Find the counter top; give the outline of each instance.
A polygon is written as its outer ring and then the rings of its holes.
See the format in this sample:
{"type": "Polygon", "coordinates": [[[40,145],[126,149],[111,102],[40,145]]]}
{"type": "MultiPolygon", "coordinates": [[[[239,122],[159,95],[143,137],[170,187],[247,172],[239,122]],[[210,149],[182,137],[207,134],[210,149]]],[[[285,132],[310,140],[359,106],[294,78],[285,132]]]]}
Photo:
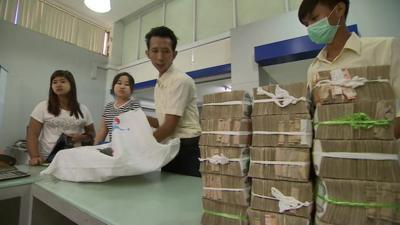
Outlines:
{"type": "Polygon", "coordinates": [[[39,187],[51,193],[85,213],[107,224],[114,225],[193,225],[200,224],[202,211],[201,200],[201,179],[197,177],[192,177],[157,171],[143,175],[116,178],[107,182],[99,183],[78,183],[61,181],[53,177],[45,177],[35,182],[34,186],[39,187]]]}
{"type": "Polygon", "coordinates": [[[0,188],[5,188],[23,185],[28,185],[40,180],[41,179],[40,174],[39,176],[40,171],[44,170],[47,167],[39,166],[35,166],[35,167],[24,165],[19,165],[15,167],[24,172],[28,172],[31,176],[23,178],[19,178],[7,180],[0,181],[0,188]]]}

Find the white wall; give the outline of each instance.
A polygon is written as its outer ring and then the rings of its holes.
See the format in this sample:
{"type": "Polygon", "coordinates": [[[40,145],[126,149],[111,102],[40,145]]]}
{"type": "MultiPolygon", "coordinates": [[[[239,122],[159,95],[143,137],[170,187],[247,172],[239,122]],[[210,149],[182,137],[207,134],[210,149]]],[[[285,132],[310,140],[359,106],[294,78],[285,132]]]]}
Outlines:
{"type": "MultiPolygon", "coordinates": [[[[139,28],[139,20],[134,20],[122,26],[122,32],[118,34],[120,35],[122,40],[121,45],[123,46],[122,53],[122,64],[129,63],[134,61],[137,59],[138,55],[139,45],[138,47],[139,42],[138,38],[139,28]]],[[[121,20],[119,23],[122,24],[121,20]]]]}
{"type": "MultiPolygon", "coordinates": [[[[174,65],[182,71],[186,72],[198,70],[211,67],[230,63],[230,38],[224,38],[224,39],[213,42],[189,49],[178,51],[178,54],[174,61],[174,65]]],[[[137,83],[155,79],[158,77],[158,73],[154,67],[148,59],[142,59],[142,60],[129,65],[122,65],[119,72],[128,72],[133,75],[137,83]]]]}
{"type": "Polygon", "coordinates": [[[114,65],[119,65],[122,63],[123,47],[123,36],[124,28],[122,22],[117,22],[113,24],[112,32],[111,30],[110,35],[111,41],[112,39],[111,46],[109,60],[109,64],[114,65]]]}
{"type": "MultiPolygon", "coordinates": [[[[303,60],[281,64],[266,66],[262,68],[266,73],[265,76],[267,76],[275,82],[279,84],[288,84],[300,82],[305,82],[307,78],[307,70],[313,59],[305,59],[307,60],[303,60]]],[[[260,85],[264,85],[263,82],[260,82],[260,85]]]]}
{"type": "Polygon", "coordinates": [[[400,8],[400,1],[398,0],[351,0],[350,3],[350,9],[347,20],[347,24],[357,24],[361,35],[364,36],[389,36],[400,37],[400,30],[399,28],[400,16],[399,12],[400,8]]]}
{"type": "Polygon", "coordinates": [[[297,37],[305,35],[305,31],[297,19],[297,11],[293,11],[288,13],[282,14],[272,18],[243,26],[232,30],[231,32],[232,72],[231,70],[232,78],[232,89],[241,89],[249,91],[251,93],[252,88],[259,86],[259,76],[258,65],[255,61],[254,56],[254,47],[257,46],[297,37]]]}
{"type": "Polygon", "coordinates": [[[87,105],[93,115],[95,122],[98,122],[102,114],[104,103],[104,91],[106,75],[106,71],[99,69],[93,71],[93,65],[103,65],[107,63],[107,58],[75,46],[38,33],[32,32],[4,21],[0,21],[0,64],[8,70],[5,108],[3,122],[0,132],[0,146],[6,146],[11,144],[18,139],[25,138],[25,130],[29,120],[29,116],[34,107],[39,101],[47,99],[49,86],[50,75],[57,69],[62,69],[71,71],[74,75],[77,84],[78,96],[78,100],[82,103],[87,105]],[[97,75],[97,79],[91,79],[92,75],[97,75]]]}
{"type": "Polygon", "coordinates": [[[2,127],[4,110],[5,108],[5,96],[6,90],[7,76],[7,72],[0,64],[0,128],[2,127]]]}
{"type": "MultiPolygon", "coordinates": [[[[307,35],[306,30],[299,22],[297,16],[297,10],[277,16],[267,20],[261,21],[231,30],[232,74],[232,85],[233,89],[242,89],[250,91],[252,87],[256,87],[260,84],[259,69],[258,65],[254,60],[254,47],[266,44],[302,36],[307,35]]],[[[400,29],[397,27],[400,20],[400,15],[398,11],[400,8],[400,1],[396,0],[383,0],[379,1],[373,0],[351,0],[350,10],[347,21],[347,25],[357,24],[360,32],[362,36],[400,36],[400,29]]],[[[291,78],[284,78],[286,83],[291,78]]]]}

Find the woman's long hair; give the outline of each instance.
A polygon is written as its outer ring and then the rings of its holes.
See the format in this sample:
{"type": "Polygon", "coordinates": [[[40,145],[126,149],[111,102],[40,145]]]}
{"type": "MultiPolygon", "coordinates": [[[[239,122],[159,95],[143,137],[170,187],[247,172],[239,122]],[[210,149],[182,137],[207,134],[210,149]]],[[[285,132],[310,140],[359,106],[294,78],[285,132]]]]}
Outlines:
{"type": "Polygon", "coordinates": [[[79,116],[84,117],[79,105],[79,103],[77,99],[77,93],[75,81],[73,76],[71,72],[64,70],[57,70],[51,75],[50,82],[49,94],[48,103],[48,112],[52,114],[57,117],[60,113],[61,112],[61,108],[58,96],[55,94],[52,88],[52,84],[53,80],[57,77],[63,77],[67,79],[69,81],[70,85],[70,90],[68,94],[67,93],[68,103],[68,108],[70,111],[70,116],[74,115],[79,120],[79,116]]]}

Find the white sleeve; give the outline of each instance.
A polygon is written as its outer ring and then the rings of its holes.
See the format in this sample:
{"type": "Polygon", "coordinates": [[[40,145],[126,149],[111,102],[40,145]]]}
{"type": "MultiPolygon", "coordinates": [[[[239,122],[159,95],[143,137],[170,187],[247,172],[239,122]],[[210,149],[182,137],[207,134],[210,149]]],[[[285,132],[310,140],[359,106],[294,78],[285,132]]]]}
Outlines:
{"type": "Polygon", "coordinates": [[[80,107],[83,114],[84,115],[85,125],[86,126],[93,124],[93,121],[92,116],[89,110],[85,105],[81,104],[81,106],[80,107]]]}
{"type": "Polygon", "coordinates": [[[44,119],[45,112],[47,109],[47,101],[43,101],[39,103],[38,103],[32,112],[30,116],[41,123],[43,123],[44,119]]]}

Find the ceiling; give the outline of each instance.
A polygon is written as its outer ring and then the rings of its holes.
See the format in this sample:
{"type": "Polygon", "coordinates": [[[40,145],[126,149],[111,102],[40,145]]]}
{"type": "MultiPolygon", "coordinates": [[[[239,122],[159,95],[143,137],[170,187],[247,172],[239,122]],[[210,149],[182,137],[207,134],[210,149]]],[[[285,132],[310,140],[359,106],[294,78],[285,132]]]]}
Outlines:
{"type": "Polygon", "coordinates": [[[83,0],[47,0],[47,1],[55,4],[61,7],[97,24],[103,26],[107,28],[111,28],[112,24],[117,21],[149,5],[156,0],[111,0],[111,10],[106,13],[97,13],[92,11],[86,7],[83,0]]]}

